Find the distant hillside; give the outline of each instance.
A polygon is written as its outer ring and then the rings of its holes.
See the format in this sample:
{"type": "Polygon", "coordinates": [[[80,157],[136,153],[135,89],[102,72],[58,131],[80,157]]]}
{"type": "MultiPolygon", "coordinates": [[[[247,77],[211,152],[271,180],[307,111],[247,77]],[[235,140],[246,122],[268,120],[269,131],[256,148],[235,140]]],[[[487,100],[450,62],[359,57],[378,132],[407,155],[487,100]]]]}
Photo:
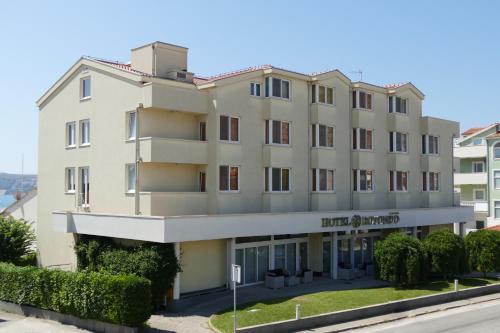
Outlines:
{"type": "Polygon", "coordinates": [[[5,194],[13,194],[18,191],[27,192],[36,187],[37,183],[37,175],[27,175],[21,176],[20,174],[16,174],[0,173],[0,193],[5,191],[4,195],[5,194]]]}

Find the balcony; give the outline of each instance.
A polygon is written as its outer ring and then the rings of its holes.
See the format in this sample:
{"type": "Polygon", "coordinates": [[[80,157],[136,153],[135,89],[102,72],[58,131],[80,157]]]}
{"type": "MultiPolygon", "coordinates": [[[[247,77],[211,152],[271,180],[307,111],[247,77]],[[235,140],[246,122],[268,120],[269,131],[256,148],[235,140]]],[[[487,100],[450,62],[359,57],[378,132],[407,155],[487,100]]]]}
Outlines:
{"type": "Polygon", "coordinates": [[[474,207],[474,212],[483,213],[487,213],[488,211],[488,202],[486,201],[461,201],[460,204],[461,206],[470,207],[474,207]]]}
{"type": "Polygon", "coordinates": [[[479,145],[475,146],[454,147],[454,157],[461,158],[483,158],[487,156],[487,149],[486,145],[479,145]]]}
{"type": "Polygon", "coordinates": [[[454,180],[455,186],[464,185],[486,185],[487,183],[487,173],[455,173],[454,178],[454,180]]]}
{"type": "Polygon", "coordinates": [[[140,144],[141,156],[144,162],[169,163],[192,164],[208,164],[208,143],[205,141],[178,139],[150,137],[145,138],[140,138],[140,144]]]}
{"type": "Polygon", "coordinates": [[[204,215],[208,213],[208,194],[205,192],[140,192],[140,200],[141,210],[145,215],[160,216],[171,216],[194,215],[204,215]]]}

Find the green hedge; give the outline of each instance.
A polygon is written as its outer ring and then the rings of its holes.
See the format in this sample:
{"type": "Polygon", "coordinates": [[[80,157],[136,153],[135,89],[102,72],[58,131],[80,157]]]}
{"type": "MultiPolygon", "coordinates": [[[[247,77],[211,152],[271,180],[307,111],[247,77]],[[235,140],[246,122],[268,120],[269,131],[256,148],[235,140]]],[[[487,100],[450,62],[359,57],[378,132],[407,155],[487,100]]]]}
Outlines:
{"type": "Polygon", "coordinates": [[[428,264],[426,252],[421,242],[416,238],[405,235],[401,233],[396,232],[392,233],[383,240],[378,242],[375,249],[375,263],[377,276],[381,279],[396,285],[412,285],[426,280],[428,276],[428,264]]]}
{"type": "Polygon", "coordinates": [[[487,272],[496,272],[500,271],[500,232],[493,230],[487,230],[483,229],[478,231],[469,233],[465,238],[465,243],[470,269],[477,271],[482,272],[486,275],[487,272]]]}
{"type": "Polygon", "coordinates": [[[432,272],[446,278],[451,277],[468,272],[465,245],[463,238],[446,229],[443,229],[432,232],[429,236],[423,240],[423,243],[428,255],[432,272]]]}
{"type": "Polygon", "coordinates": [[[148,320],[152,312],[150,283],[147,279],[130,275],[116,275],[91,272],[69,272],[58,270],[51,270],[34,267],[20,267],[0,262],[0,300],[21,304],[72,315],[86,319],[92,319],[122,325],[136,327],[148,320]]]}

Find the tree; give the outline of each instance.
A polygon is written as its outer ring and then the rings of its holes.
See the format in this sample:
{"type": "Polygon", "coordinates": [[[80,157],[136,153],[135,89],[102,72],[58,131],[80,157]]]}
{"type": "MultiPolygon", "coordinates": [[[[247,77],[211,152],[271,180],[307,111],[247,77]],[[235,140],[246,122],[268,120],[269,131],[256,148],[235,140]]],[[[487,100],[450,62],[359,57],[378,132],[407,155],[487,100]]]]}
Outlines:
{"type": "Polygon", "coordinates": [[[467,272],[467,260],[465,246],[463,238],[446,229],[442,229],[431,233],[423,242],[426,251],[428,255],[432,273],[433,272],[439,274],[446,278],[467,272]]]}
{"type": "Polygon", "coordinates": [[[30,225],[27,221],[20,219],[18,220],[11,217],[0,216],[0,261],[9,262],[17,264],[22,261],[22,257],[33,252],[32,248],[36,239],[35,234],[30,225]]]}
{"type": "Polygon", "coordinates": [[[487,272],[496,272],[500,271],[500,232],[492,230],[483,230],[485,229],[469,233],[465,238],[465,243],[466,251],[470,268],[473,270],[482,272],[485,276],[487,272]]]}
{"type": "Polygon", "coordinates": [[[415,284],[427,279],[428,271],[427,257],[422,243],[417,239],[401,233],[392,233],[383,240],[378,242],[375,249],[375,257],[376,271],[379,278],[396,285],[408,285],[415,284]]]}

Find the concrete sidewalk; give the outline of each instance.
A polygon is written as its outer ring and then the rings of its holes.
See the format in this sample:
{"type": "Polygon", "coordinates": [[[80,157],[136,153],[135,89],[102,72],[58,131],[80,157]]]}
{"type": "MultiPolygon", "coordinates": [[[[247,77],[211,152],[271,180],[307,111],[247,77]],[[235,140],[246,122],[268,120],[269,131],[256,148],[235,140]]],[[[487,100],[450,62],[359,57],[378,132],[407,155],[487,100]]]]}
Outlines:
{"type": "MultiPolygon", "coordinates": [[[[191,332],[196,333],[211,332],[208,323],[209,317],[213,314],[233,306],[233,295],[232,291],[222,291],[211,294],[193,297],[188,301],[193,305],[183,311],[176,313],[170,313],[166,312],[153,315],[148,322],[153,332],[191,332]]],[[[305,284],[274,290],[266,288],[262,285],[258,285],[246,287],[238,288],[237,293],[237,301],[238,305],[271,299],[293,297],[305,294],[327,291],[329,291],[381,287],[389,285],[386,282],[367,277],[350,281],[336,280],[325,278],[315,278],[314,282],[310,284],[305,284]]]]}
{"type": "Polygon", "coordinates": [[[84,330],[70,325],[66,325],[53,321],[38,318],[26,317],[0,311],[0,332],[3,333],[91,333],[90,331],[84,330]]]}

